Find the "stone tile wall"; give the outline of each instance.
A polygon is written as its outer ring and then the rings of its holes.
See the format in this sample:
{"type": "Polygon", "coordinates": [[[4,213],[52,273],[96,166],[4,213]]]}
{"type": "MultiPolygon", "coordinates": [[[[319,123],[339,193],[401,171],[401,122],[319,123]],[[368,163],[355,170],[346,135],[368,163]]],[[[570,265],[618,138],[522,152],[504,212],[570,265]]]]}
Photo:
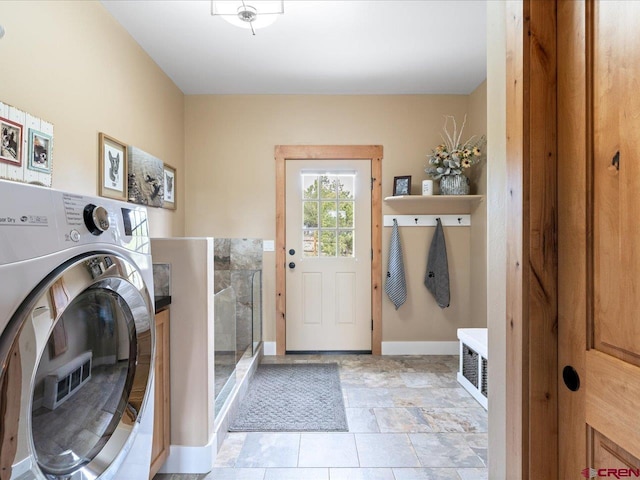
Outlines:
{"type": "Polygon", "coordinates": [[[154,296],[171,296],[171,271],[170,264],[160,263],[153,263],[154,296]]]}
{"type": "Polygon", "coordinates": [[[252,336],[253,326],[252,322],[253,312],[252,283],[254,273],[262,270],[262,257],[263,247],[261,239],[227,239],[215,238],[214,243],[214,286],[215,294],[231,286],[236,294],[236,351],[240,356],[252,343],[252,336]]]}

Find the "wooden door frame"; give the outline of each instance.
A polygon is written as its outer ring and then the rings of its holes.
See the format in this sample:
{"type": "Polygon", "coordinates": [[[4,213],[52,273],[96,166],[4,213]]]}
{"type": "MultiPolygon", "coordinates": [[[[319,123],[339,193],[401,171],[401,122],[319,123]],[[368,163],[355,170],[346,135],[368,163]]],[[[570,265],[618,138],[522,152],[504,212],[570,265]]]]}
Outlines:
{"type": "Polygon", "coordinates": [[[558,338],[557,334],[558,288],[557,274],[558,256],[557,233],[557,110],[556,9],[558,0],[514,0],[506,3],[507,25],[506,47],[507,93],[507,280],[506,399],[506,477],[510,479],[558,479],[558,338]]]}
{"type": "Polygon", "coordinates": [[[372,354],[381,355],[382,321],[382,261],[382,169],[383,147],[379,145],[346,146],[334,145],[277,145],[275,149],[276,173],[276,355],[284,355],[286,351],[286,212],[286,187],[285,164],[286,160],[369,160],[371,164],[372,187],[371,196],[371,247],[372,251],[371,268],[371,296],[372,334],[372,354]]]}

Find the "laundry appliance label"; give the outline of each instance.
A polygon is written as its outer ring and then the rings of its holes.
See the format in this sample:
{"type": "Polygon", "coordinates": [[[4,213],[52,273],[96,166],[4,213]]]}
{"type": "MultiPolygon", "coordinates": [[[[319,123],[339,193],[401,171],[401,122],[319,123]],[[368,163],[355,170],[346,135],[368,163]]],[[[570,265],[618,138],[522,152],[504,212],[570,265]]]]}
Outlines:
{"type": "Polygon", "coordinates": [[[83,210],[86,204],[84,197],[77,195],[67,194],[63,194],[63,201],[66,219],[68,225],[83,225],[83,210]]]}
{"type": "Polygon", "coordinates": [[[45,215],[33,215],[11,216],[2,216],[0,213],[0,226],[8,225],[11,226],[48,226],[48,217],[45,215]]]}

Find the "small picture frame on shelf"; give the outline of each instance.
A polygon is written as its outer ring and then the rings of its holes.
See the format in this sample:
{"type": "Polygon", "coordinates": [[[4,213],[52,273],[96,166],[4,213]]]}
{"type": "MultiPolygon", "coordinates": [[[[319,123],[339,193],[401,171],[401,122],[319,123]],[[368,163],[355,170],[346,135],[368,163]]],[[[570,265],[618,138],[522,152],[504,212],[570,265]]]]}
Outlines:
{"type": "Polygon", "coordinates": [[[105,197],[126,201],[127,197],[127,146],[123,143],[103,133],[99,133],[99,178],[100,182],[99,195],[105,197]]]}
{"type": "Polygon", "coordinates": [[[393,196],[410,195],[411,193],[411,176],[394,176],[393,191],[393,196]]]}

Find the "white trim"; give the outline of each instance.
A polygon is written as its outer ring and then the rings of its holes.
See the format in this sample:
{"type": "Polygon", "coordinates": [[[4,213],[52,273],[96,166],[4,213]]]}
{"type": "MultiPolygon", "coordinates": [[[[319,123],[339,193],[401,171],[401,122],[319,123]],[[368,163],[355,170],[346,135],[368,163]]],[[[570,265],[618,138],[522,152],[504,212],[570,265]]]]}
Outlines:
{"type": "Polygon", "coordinates": [[[192,446],[170,445],[170,452],[166,461],[159,471],[159,473],[198,474],[202,474],[209,473],[214,466],[217,452],[217,435],[214,433],[207,445],[201,446],[192,446]]]}
{"type": "Polygon", "coordinates": [[[470,382],[459,372],[457,374],[457,380],[484,408],[486,411],[488,408],[488,399],[482,394],[478,388],[477,388],[470,382]]]}
{"type": "MultiPolygon", "coordinates": [[[[246,373],[233,388],[216,417],[214,425],[214,432],[208,444],[204,446],[193,446],[171,445],[168,459],[158,473],[179,474],[194,474],[209,473],[214,466],[217,453],[226,437],[231,417],[236,414],[240,403],[248,391],[251,378],[255,372],[262,357],[264,345],[252,356],[248,356],[248,351],[239,362],[243,368],[248,365],[246,373]]],[[[273,344],[273,351],[275,356],[275,342],[267,342],[273,344]]]]}
{"type": "Polygon", "coordinates": [[[93,358],[92,363],[92,368],[104,365],[113,365],[117,363],[117,360],[116,355],[107,355],[109,356],[95,357],[93,358]]]}
{"type": "Polygon", "coordinates": [[[382,341],[382,355],[459,355],[459,343],[455,341],[432,341],[386,342],[382,341]]]}
{"type": "Polygon", "coordinates": [[[487,350],[487,328],[466,328],[457,330],[457,336],[460,342],[468,346],[481,356],[488,359],[487,350]]]}
{"type": "Polygon", "coordinates": [[[275,356],[276,354],[276,342],[269,342],[265,341],[264,343],[263,341],[263,351],[265,356],[275,356]]]}

